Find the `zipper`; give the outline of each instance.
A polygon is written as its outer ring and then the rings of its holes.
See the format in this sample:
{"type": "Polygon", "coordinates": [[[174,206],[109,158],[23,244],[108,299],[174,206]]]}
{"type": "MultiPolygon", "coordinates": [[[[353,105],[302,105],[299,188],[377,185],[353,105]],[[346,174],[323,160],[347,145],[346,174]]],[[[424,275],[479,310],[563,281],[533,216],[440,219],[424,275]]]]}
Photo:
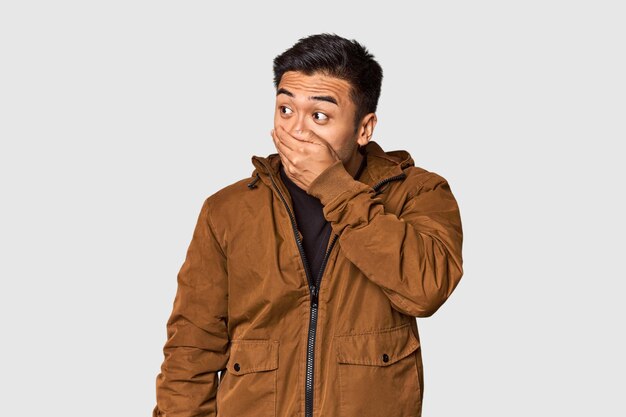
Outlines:
{"type": "Polygon", "coordinates": [[[324,257],[315,284],[310,288],[311,296],[311,301],[309,327],[307,349],[307,360],[305,384],[305,416],[309,417],[313,416],[314,359],[314,351],[316,336],[318,311],[319,297],[319,291],[321,280],[329,256],[339,235],[335,234],[329,247],[324,257]]]}
{"type": "MultiPolygon", "coordinates": [[[[302,243],[298,233],[295,217],[291,211],[287,202],[275,182],[273,176],[270,172],[269,176],[273,186],[278,193],[286,208],[291,221],[292,227],[307,279],[311,300],[307,347],[306,371],[305,384],[305,417],[313,417],[314,371],[314,353],[316,337],[319,299],[319,290],[324,271],[330,254],[339,236],[338,234],[334,234],[324,257],[315,282],[311,283],[311,279],[308,262],[302,243]]],[[[405,172],[395,176],[386,178],[380,181],[372,187],[376,191],[375,196],[381,192],[379,189],[383,185],[392,181],[402,179],[406,177],[405,172]]]]}

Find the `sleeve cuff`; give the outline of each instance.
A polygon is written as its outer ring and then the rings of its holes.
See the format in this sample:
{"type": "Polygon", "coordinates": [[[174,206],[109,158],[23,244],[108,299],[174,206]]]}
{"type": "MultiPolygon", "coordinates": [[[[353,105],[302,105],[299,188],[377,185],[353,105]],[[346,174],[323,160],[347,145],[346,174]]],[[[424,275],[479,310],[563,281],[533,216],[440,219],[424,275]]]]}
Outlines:
{"type": "Polygon", "coordinates": [[[325,206],[340,195],[347,192],[353,192],[358,188],[366,185],[354,179],[346,170],[341,160],[338,160],[323,171],[318,176],[309,186],[308,193],[309,194],[319,199],[321,203],[325,206]]]}

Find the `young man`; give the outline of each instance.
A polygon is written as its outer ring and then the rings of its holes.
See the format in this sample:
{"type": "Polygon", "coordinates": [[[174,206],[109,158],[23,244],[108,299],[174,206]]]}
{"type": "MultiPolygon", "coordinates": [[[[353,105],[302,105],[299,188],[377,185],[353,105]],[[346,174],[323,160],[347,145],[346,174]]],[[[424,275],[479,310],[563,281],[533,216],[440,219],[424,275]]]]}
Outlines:
{"type": "Polygon", "coordinates": [[[305,37],[274,60],[274,81],[277,93],[272,140],[278,152],[265,157],[252,156],[253,174],[218,191],[204,200],[186,258],[178,275],[178,287],[167,329],[163,363],[157,379],[157,403],[152,416],[182,417],[203,416],[234,417],[398,417],[421,416],[423,393],[423,370],[419,336],[415,317],[429,317],[449,298],[462,276],[462,229],[459,209],[446,178],[416,166],[407,150],[385,151],[371,139],[377,119],[375,113],[382,80],[382,69],[363,45],[329,33],[305,37]]]}

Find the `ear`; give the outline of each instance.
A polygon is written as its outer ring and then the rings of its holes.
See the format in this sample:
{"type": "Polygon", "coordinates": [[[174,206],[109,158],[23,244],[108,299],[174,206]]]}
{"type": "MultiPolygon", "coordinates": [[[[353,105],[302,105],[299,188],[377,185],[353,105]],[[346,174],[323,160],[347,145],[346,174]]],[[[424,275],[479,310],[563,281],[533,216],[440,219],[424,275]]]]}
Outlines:
{"type": "Polygon", "coordinates": [[[357,132],[357,136],[356,141],[361,146],[365,146],[371,139],[375,127],[377,122],[377,118],[375,113],[369,113],[364,116],[359,125],[357,132]]]}

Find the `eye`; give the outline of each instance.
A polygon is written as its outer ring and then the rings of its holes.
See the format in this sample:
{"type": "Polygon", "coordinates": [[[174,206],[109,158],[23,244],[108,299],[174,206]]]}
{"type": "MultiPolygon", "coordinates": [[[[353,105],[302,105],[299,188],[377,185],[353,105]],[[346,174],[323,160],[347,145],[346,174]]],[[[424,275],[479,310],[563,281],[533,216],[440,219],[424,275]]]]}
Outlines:
{"type": "Polygon", "coordinates": [[[293,111],[287,107],[285,106],[279,106],[279,109],[281,113],[285,114],[289,114],[293,113],[293,111]]]}
{"type": "Polygon", "coordinates": [[[328,116],[323,113],[319,112],[315,112],[314,114],[313,112],[314,118],[316,118],[318,120],[327,120],[328,118],[328,116]],[[319,115],[319,117],[316,117],[316,115],[319,115]]]}

